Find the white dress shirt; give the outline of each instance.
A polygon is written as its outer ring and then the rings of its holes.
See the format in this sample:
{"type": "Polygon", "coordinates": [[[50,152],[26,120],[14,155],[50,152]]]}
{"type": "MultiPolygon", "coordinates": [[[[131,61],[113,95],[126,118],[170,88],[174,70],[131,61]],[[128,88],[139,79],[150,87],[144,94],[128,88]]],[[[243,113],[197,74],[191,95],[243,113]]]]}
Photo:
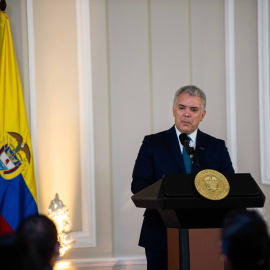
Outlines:
{"type": "MultiPolygon", "coordinates": [[[[194,132],[187,136],[191,138],[189,145],[195,149],[196,149],[196,144],[197,130],[198,130],[197,128],[194,132]]],[[[182,154],[183,152],[183,146],[180,141],[179,137],[181,133],[177,128],[175,125],[175,128],[179,144],[181,151],[182,154]]]]}

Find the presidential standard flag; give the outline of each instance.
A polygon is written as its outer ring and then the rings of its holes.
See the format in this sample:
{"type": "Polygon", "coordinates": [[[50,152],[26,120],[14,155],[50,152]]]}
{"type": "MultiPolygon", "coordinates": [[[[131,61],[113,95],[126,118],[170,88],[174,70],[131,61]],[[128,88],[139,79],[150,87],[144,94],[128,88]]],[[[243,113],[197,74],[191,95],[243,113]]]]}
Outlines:
{"type": "Polygon", "coordinates": [[[4,12],[0,11],[0,234],[16,231],[20,222],[30,215],[38,213],[37,202],[37,198],[34,169],[32,148],[23,95],[20,79],[11,36],[8,16],[4,12]]]}

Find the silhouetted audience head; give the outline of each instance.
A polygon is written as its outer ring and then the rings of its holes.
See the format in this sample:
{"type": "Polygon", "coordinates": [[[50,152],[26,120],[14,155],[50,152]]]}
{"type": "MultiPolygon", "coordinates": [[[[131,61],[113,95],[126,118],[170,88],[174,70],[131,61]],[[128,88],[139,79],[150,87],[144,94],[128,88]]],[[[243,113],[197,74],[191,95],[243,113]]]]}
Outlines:
{"type": "Polygon", "coordinates": [[[25,237],[33,246],[36,250],[39,255],[43,265],[53,268],[59,254],[59,244],[57,238],[57,230],[55,225],[53,221],[44,215],[33,215],[24,220],[20,225],[17,231],[17,234],[22,237],[25,237]]]}
{"type": "Polygon", "coordinates": [[[1,269],[16,270],[42,270],[42,265],[38,256],[35,250],[31,246],[29,242],[24,238],[22,238],[15,234],[7,234],[0,237],[0,257],[1,269]]]}
{"type": "Polygon", "coordinates": [[[242,211],[231,212],[225,219],[222,234],[222,249],[225,259],[225,263],[229,270],[266,270],[270,269],[270,242],[268,229],[266,224],[262,217],[255,211],[241,210],[242,211]]]}

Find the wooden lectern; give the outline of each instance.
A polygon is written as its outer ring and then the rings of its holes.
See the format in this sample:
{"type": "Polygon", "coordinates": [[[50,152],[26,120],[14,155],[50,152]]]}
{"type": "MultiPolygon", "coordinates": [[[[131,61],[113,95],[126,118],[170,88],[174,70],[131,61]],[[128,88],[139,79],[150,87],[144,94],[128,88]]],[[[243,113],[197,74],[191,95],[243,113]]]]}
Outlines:
{"type": "Polygon", "coordinates": [[[224,217],[233,210],[247,208],[259,208],[264,206],[265,196],[251,175],[246,173],[240,174],[224,174],[230,185],[230,191],[227,197],[218,201],[209,200],[201,196],[197,191],[194,184],[195,175],[189,174],[165,174],[162,179],[141,191],[133,195],[132,199],[136,207],[154,209],[158,210],[167,228],[168,244],[168,270],[181,270],[181,242],[179,229],[189,229],[189,244],[190,270],[202,270],[200,269],[214,270],[225,269],[220,258],[220,250],[218,246],[219,239],[224,217]]]}

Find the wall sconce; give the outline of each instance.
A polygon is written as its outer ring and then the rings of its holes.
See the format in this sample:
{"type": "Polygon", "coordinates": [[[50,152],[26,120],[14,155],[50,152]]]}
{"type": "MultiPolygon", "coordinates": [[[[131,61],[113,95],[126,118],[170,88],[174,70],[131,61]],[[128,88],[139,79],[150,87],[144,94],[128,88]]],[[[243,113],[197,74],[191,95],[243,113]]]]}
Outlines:
{"type": "Polygon", "coordinates": [[[71,221],[69,216],[69,212],[67,208],[59,198],[58,193],[56,193],[54,200],[52,200],[50,205],[49,207],[48,216],[54,221],[57,228],[58,234],[58,240],[60,244],[60,256],[62,257],[65,253],[65,252],[71,248],[71,243],[74,242],[71,235],[67,233],[69,233],[71,229],[71,221]]]}

